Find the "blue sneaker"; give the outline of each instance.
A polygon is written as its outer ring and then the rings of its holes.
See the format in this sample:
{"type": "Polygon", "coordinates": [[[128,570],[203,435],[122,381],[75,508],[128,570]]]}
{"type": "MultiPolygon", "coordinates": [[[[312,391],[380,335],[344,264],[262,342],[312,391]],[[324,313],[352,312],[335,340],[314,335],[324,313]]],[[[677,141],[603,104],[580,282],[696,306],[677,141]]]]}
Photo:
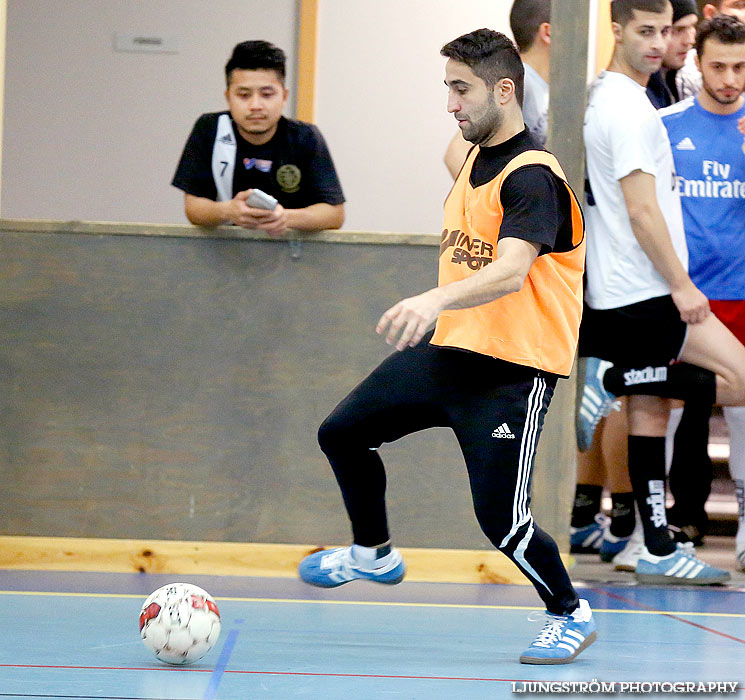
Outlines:
{"type": "Polygon", "coordinates": [[[617,397],[607,391],[603,385],[603,378],[608,368],[613,367],[612,363],[596,358],[586,358],[585,381],[581,401],[576,414],[576,423],[577,443],[580,451],[586,451],[591,447],[595,430],[600,420],[609,414],[617,397]]]}
{"type": "Polygon", "coordinates": [[[666,556],[654,556],[645,548],[640,555],[635,571],[635,577],[640,583],[657,584],[702,585],[722,584],[730,580],[730,573],[724,570],[713,567],[700,560],[695,556],[693,544],[689,543],[678,543],[676,551],[666,556]]]}
{"type": "Polygon", "coordinates": [[[595,522],[583,527],[578,528],[570,527],[570,552],[577,554],[597,554],[600,550],[601,544],[603,540],[604,534],[609,522],[609,518],[602,513],[597,513],[595,517],[595,522]]]}
{"type": "Polygon", "coordinates": [[[586,600],[580,599],[578,608],[571,615],[559,616],[546,612],[547,620],[543,628],[535,640],[520,657],[520,662],[527,664],[564,664],[572,662],[576,656],[596,640],[597,636],[596,627],[589,604],[586,600]]]}
{"type": "Polygon", "coordinates": [[[605,528],[602,540],[600,544],[600,559],[604,562],[612,562],[615,556],[625,549],[632,536],[620,537],[615,536],[610,532],[610,528],[605,528]]]}
{"type": "Polygon", "coordinates": [[[356,579],[364,579],[391,585],[400,583],[403,579],[405,574],[405,566],[400,552],[395,548],[383,558],[375,561],[375,566],[363,566],[354,558],[351,547],[319,551],[305,557],[301,562],[298,569],[301,579],[311,585],[328,588],[336,587],[356,579]]]}

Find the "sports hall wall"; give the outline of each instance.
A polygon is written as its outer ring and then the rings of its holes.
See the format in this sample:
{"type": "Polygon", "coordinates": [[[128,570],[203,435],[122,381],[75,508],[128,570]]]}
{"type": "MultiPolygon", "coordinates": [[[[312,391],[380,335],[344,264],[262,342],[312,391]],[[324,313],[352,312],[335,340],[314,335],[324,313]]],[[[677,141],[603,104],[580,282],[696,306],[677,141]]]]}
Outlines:
{"type": "MultiPolygon", "coordinates": [[[[7,0],[6,89],[0,214],[7,218],[185,223],[181,194],[169,184],[185,140],[198,114],[225,108],[223,66],[237,41],[259,37],[275,42],[287,51],[291,100],[285,113],[294,115],[299,0],[53,0],[7,0]],[[113,50],[114,33],[175,36],[179,53],[126,53],[113,50]]],[[[348,199],[347,230],[439,232],[443,198],[450,185],[441,155],[457,126],[445,109],[444,64],[438,49],[449,39],[482,25],[507,30],[510,0],[374,0],[319,0],[316,120],[329,143],[348,199]]]]}
{"type": "MultiPolygon", "coordinates": [[[[315,442],[315,428],[337,401],[390,351],[371,330],[380,312],[397,299],[433,284],[442,202],[450,184],[441,157],[455,126],[446,110],[440,45],[459,34],[486,24],[506,31],[510,0],[469,0],[455,4],[441,0],[320,0],[315,118],[330,143],[348,199],[347,231],[402,232],[388,237],[327,236],[304,242],[298,258],[285,242],[246,239],[225,233],[211,239],[184,225],[181,194],[168,185],[188,131],[199,113],[223,108],[223,65],[234,43],[258,35],[285,47],[290,60],[289,86],[294,91],[298,4],[293,0],[176,0],[153,3],[128,0],[7,0],[5,111],[3,135],[0,306],[4,344],[0,353],[0,504],[0,534],[50,535],[283,542],[345,542],[348,528],[333,477],[315,442]],[[111,48],[114,32],[171,35],[177,38],[177,54],[118,53],[111,48]],[[78,221],[142,222],[135,226],[87,224],[78,221]],[[18,219],[48,219],[58,223],[12,223],[18,219]]],[[[458,447],[448,431],[428,431],[383,449],[390,469],[391,519],[401,546],[487,548],[474,519],[458,447]]],[[[546,501],[555,504],[560,485],[547,484],[546,501]]]]}

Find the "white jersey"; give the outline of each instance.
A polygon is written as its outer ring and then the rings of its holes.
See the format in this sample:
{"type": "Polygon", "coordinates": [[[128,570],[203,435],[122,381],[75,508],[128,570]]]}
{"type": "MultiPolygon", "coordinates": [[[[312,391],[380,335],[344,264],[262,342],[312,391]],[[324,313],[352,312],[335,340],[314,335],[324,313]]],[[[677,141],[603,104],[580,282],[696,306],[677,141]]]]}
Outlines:
{"type": "Polygon", "coordinates": [[[536,139],[541,147],[545,147],[547,139],[549,98],[549,85],[530,65],[524,63],[525,76],[524,85],[524,97],[522,110],[525,123],[528,127],[532,136],[536,139]]]}
{"type": "Polygon", "coordinates": [[[691,96],[696,96],[702,87],[702,75],[695,63],[695,58],[697,54],[696,49],[692,48],[688,52],[684,66],[676,72],[675,81],[679,99],[681,101],[691,96]]]}
{"type": "Polygon", "coordinates": [[[669,287],[641,248],[632,230],[619,180],[637,170],[654,176],[657,199],[676,253],[686,269],[688,258],[680,200],[677,190],[673,158],[666,130],[659,115],[649,100],[643,87],[623,73],[604,71],[591,86],[584,128],[587,174],[590,192],[586,194],[584,210],[587,234],[587,270],[586,303],[593,309],[615,308],[670,294],[669,287]]]}

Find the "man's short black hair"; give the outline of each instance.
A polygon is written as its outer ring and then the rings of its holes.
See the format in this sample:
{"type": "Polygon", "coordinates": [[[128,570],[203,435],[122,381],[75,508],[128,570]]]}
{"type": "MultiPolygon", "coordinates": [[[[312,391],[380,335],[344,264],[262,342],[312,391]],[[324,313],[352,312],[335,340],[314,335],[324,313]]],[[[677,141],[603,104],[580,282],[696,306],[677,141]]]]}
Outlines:
{"type": "Polygon", "coordinates": [[[515,91],[518,104],[522,107],[524,87],[524,68],[515,44],[505,34],[484,28],[474,31],[457,38],[444,45],[441,50],[441,55],[467,65],[475,75],[483,80],[488,88],[492,88],[503,78],[510,78],[515,85],[515,91]]]}
{"type": "Polygon", "coordinates": [[[285,72],[286,57],[284,51],[269,42],[261,40],[250,40],[239,43],[235,46],[232,54],[225,67],[226,83],[230,86],[232,70],[236,69],[253,70],[263,69],[275,71],[280,81],[284,86],[286,71],[285,72]]]}
{"type": "Polygon", "coordinates": [[[527,50],[532,46],[541,24],[550,23],[551,5],[551,0],[514,0],[510,13],[509,20],[511,30],[518,48],[521,53],[527,50]]]}
{"type": "Polygon", "coordinates": [[[633,19],[634,10],[658,14],[662,13],[671,6],[669,0],[612,0],[611,5],[611,21],[624,26],[633,19]]]}
{"type": "Polygon", "coordinates": [[[698,24],[697,29],[695,48],[700,59],[704,50],[704,44],[707,39],[713,38],[724,44],[738,44],[745,43],[745,24],[733,16],[725,15],[717,15],[712,18],[704,20],[698,24]]]}

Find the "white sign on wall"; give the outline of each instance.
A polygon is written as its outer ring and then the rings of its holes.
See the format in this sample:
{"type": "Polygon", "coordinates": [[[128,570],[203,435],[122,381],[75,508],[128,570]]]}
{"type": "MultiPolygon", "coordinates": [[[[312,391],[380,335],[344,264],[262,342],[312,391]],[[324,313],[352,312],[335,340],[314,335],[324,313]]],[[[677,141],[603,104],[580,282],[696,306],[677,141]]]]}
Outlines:
{"type": "Polygon", "coordinates": [[[129,52],[168,53],[178,53],[178,37],[174,35],[146,34],[132,34],[114,33],[114,47],[116,51],[129,52]]]}

